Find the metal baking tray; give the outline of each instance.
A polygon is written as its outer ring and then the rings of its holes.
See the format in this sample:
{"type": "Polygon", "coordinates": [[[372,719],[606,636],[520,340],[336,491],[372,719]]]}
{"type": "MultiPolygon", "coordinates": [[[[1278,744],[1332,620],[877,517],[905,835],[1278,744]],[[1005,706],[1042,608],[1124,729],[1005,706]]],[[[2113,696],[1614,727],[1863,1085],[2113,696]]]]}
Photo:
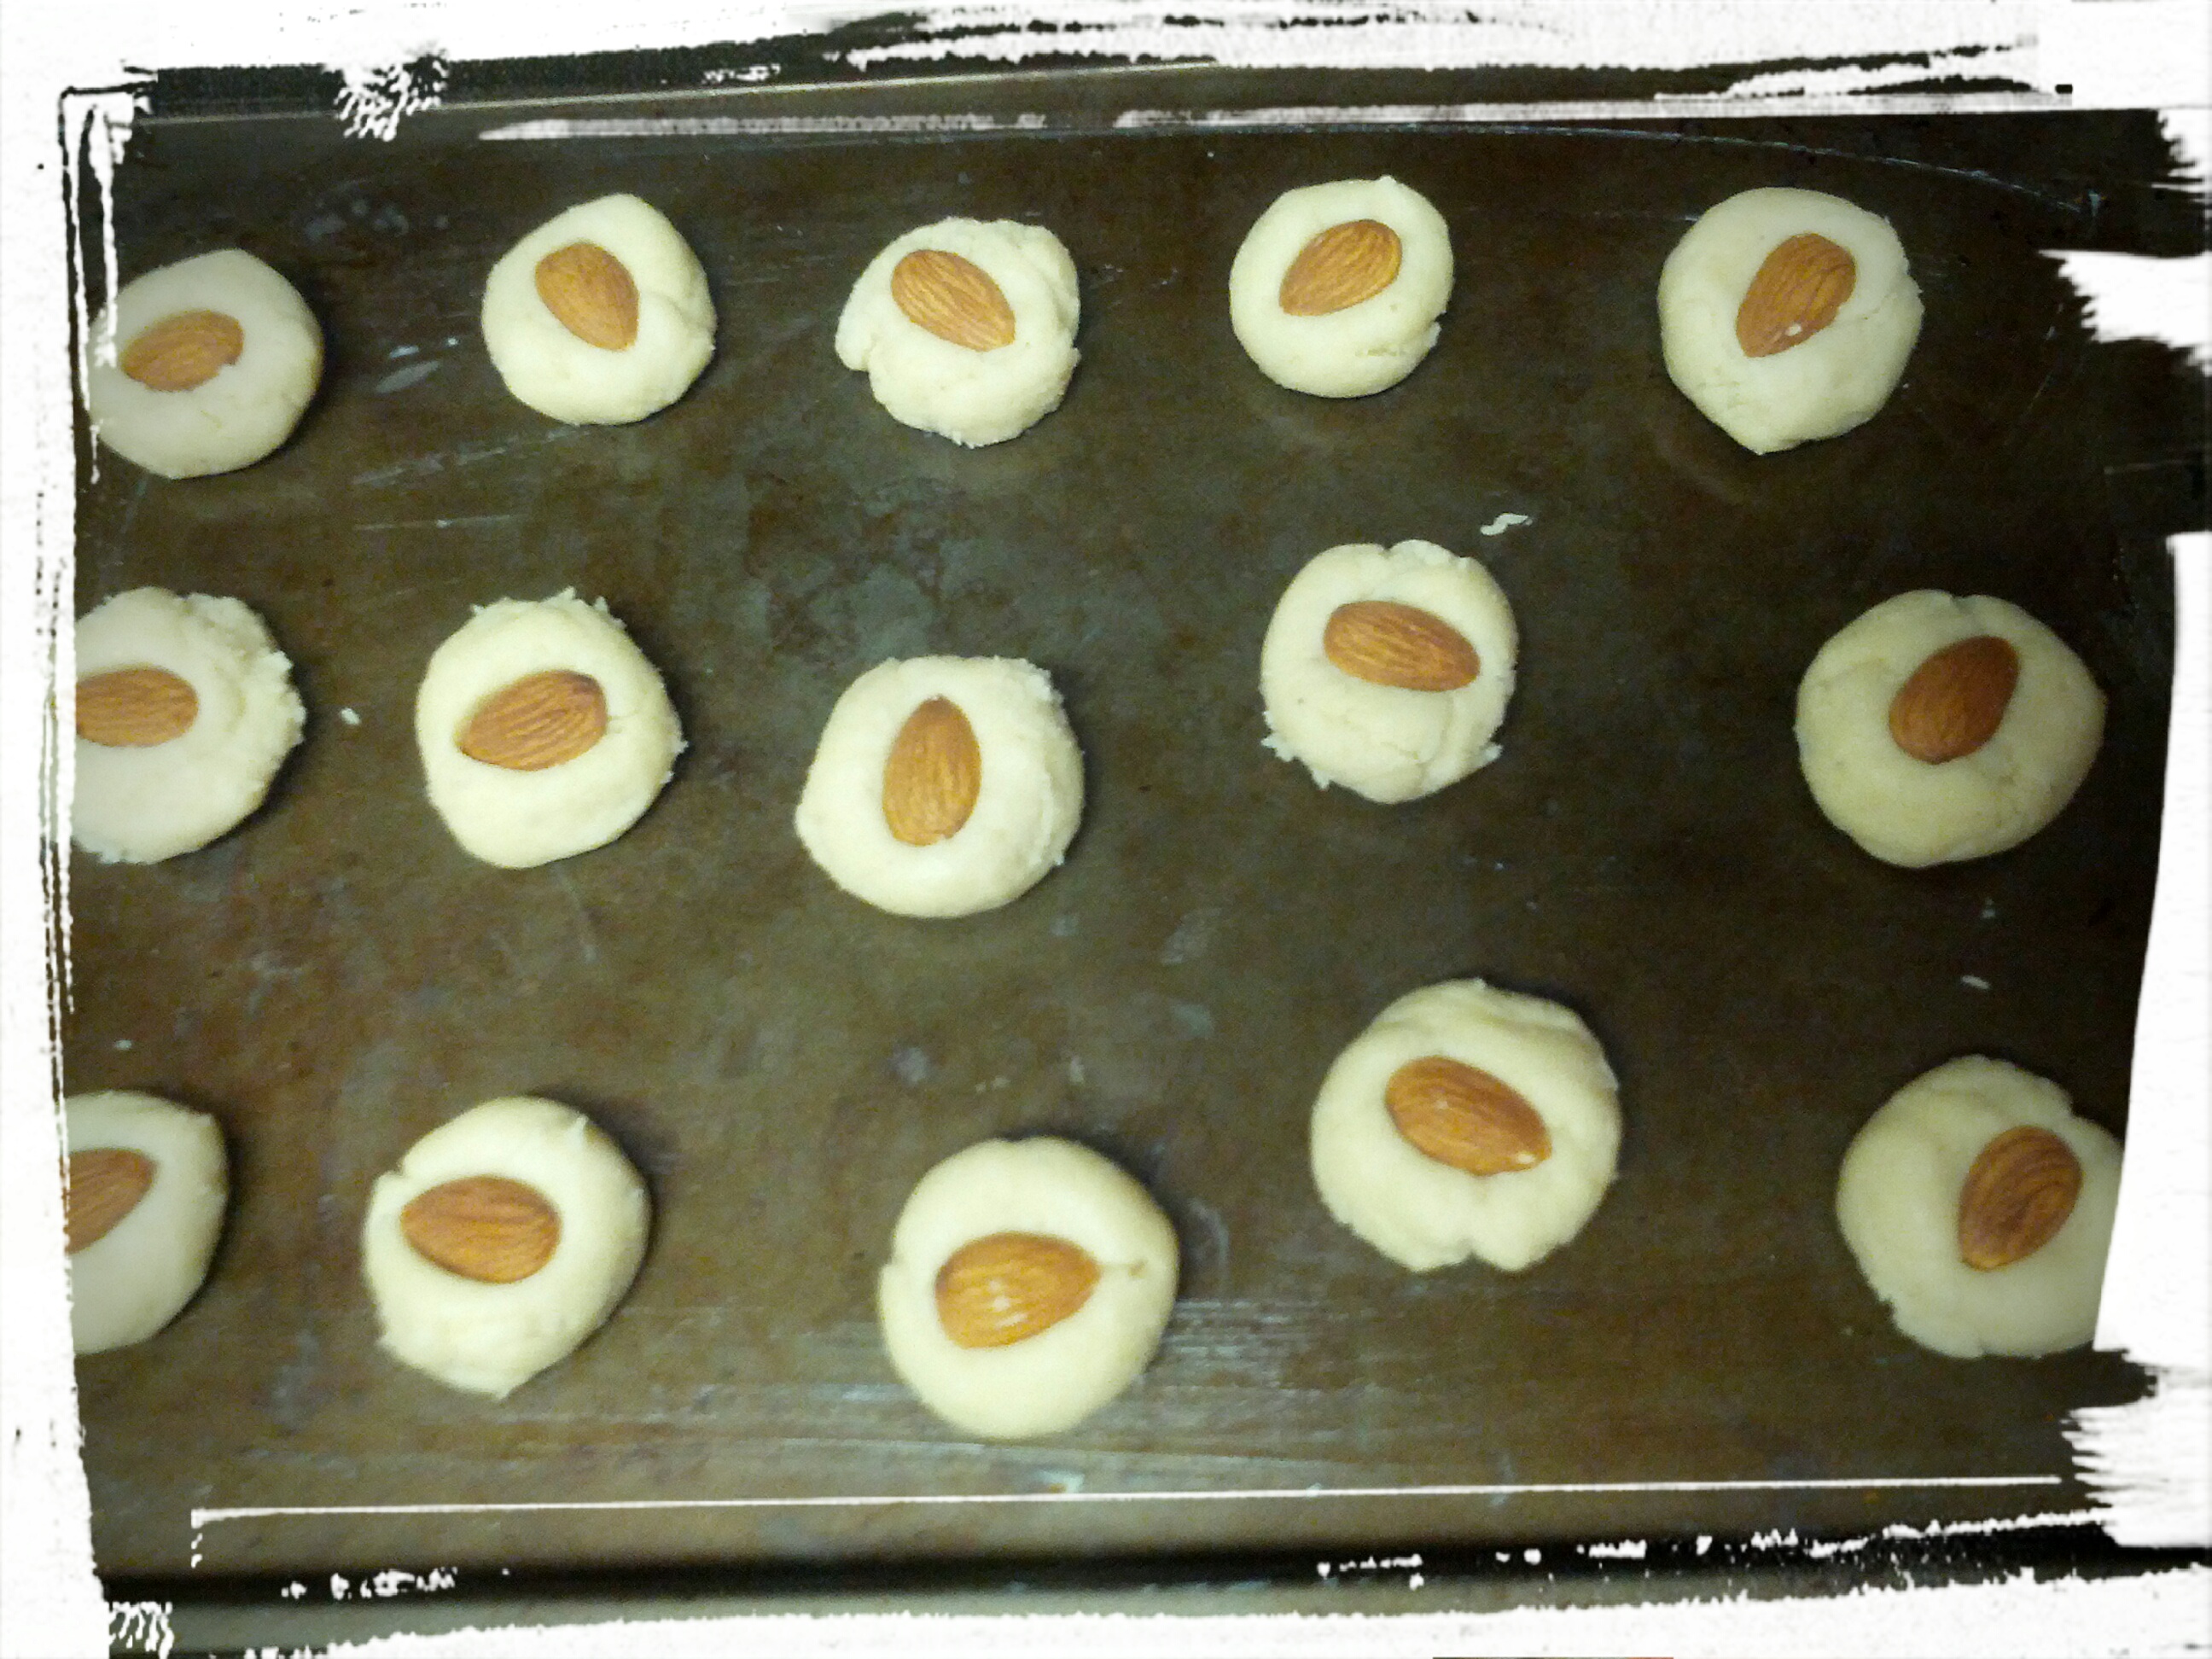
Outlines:
{"type": "Polygon", "coordinates": [[[1903,1081],[1960,1052],[1997,1053],[2055,1078],[2120,1131],[2154,870],[2172,652],[2172,469],[2203,454],[2202,384],[2160,348],[2094,344],[2045,246],[2159,247],[2179,233],[2148,114],[1276,125],[1188,116],[1316,100],[1314,77],[1164,68],[470,103],[410,116],[391,143],[344,138],[325,112],[237,111],[142,121],[117,180],[112,216],[124,275],[226,242],[264,256],[302,289],[329,338],[323,390],[283,451],[236,475],[170,483],[88,451],[78,531],[77,605],[147,582],[245,599],[294,659],[310,724],[264,810],[209,849],[147,868],[71,860],[67,1086],[151,1088],[216,1115],[234,1158],[234,1206],[204,1291],[155,1340],[78,1363],[96,1559],[110,1579],[247,1581],[393,1565],[608,1571],[1159,1558],[1869,1528],[2078,1507],[2066,1413],[2136,1396],[2142,1376],[2112,1355],[1956,1363],[1904,1340],[1857,1276],[1831,1218],[1834,1170],[1857,1125],[1903,1081]],[[1405,990],[1466,974],[1566,1000],[1590,1021],[1621,1076],[1626,1128],[1618,1182],[1583,1235],[1529,1272],[1403,1273],[1328,1219],[1306,1171],[1306,1114],[1334,1053],[1405,990]],[[988,1134],[1071,1134],[1132,1169],[1175,1218],[1183,1287],[1158,1358],[1135,1388],[1077,1430],[1036,1444],[979,1445],[939,1424],[894,1379],[875,1337],[872,1279],[906,1190],[939,1158],[988,1134]],[[1796,679],[1826,637],[1880,598],[1921,585],[2009,597],[2055,627],[2111,696],[2106,748],[2072,806],[2014,853],[1929,872],[1880,866],[1824,823],[1798,777],[1790,726],[1796,679]],[[444,1390],[379,1352],[356,1249],[368,1187],[423,1131],[483,1097],[523,1091],[568,1101],[617,1136],[653,1190],[652,1247],[628,1299],[576,1355],[497,1403],[444,1390]],[[836,891],[800,851],[789,817],[817,732],[842,686],[884,656],[927,652],[1024,655],[1053,672],[1085,753],[1090,806],[1066,866],[1004,910],[952,923],[885,916],[836,891]],[[520,873],[463,855],[424,801],[410,714],[424,662],[476,604],[570,589],[607,602],[665,676],[691,744],[656,806],[610,848],[520,873]],[[1257,651],[1275,596],[1321,548],[1413,536],[1482,558],[1519,617],[1522,672],[1496,764],[1425,802],[1385,809],[1312,782],[1261,749],[1257,651]],[[1850,435],[1765,459],[1741,451],[1676,394],[1660,366],[1651,290],[1665,252],[1705,206],[1763,183],[1831,190],[1893,220],[1928,301],[1923,335],[1891,406],[1850,435]],[[950,213],[1051,226],[1082,271],[1081,363],[1064,406],[1018,440],[972,453],[891,422],[830,349],[850,281],[892,234],[950,213]],[[654,202],[700,253],[720,314],[715,360],[680,404],[631,428],[559,427],[505,394],[475,326],[483,276],[499,252],[559,208],[613,190],[654,202]],[[1387,173],[1421,190],[1450,224],[1458,274],[1438,347],[1399,387],[1342,404],[1281,391],[1246,361],[1227,326],[1225,273],[1245,228],[1284,188],[1387,173]],[[679,131],[497,141],[525,121],[674,118],[679,131]]]}

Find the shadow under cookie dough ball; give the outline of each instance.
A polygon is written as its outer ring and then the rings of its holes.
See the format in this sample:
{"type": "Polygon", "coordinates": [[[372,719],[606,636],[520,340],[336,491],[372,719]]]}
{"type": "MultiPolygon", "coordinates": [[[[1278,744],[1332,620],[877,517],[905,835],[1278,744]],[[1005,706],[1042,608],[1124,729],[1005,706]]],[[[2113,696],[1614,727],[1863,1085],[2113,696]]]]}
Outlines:
{"type": "Polygon", "coordinates": [[[163,266],[128,283],[94,322],[86,389],[88,411],[100,443],[157,476],[180,478],[231,471],[258,461],[284,444],[316,391],[324,359],[321,327],[299,293],[278,271],[243,250],[224,248],[163,266]]]}

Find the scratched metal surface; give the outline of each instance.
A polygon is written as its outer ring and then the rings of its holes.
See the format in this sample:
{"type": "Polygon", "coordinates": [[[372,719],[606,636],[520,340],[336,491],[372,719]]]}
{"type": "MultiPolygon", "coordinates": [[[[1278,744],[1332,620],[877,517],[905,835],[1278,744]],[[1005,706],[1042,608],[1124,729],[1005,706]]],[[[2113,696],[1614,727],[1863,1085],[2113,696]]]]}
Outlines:
{"type": "MultiPolygon", "coordinates": [[[[265,809],[211,848],[148,869],[72,860],[68,1085],[150,1087],[216,1114],[229,1139],[235,1200],[210,1285],[164,1334],[78,1366],[98,1559],[109,1574],[869,1559],[1545,1540],[2036,1512],[2076,1501],[2062,1416],[2140,1387],[2112,1357],[1956,1364],[1901,1340],[1852,1271],[1829,1213],[1834,1165],[1863,1117],[1904,1079],[1960,1051],[2002,1053],[2059,1079],[2118,1129],[2154,870],[2172,615],[2162,556],[2115,526],[2113,472],[2201,448],[2188,380],[2156,349],[2094,346],[2039,245],[2128,245],[2160,150],[2148,118],[1674,127],[1116,135],[1077,119],[1042,137],[823,143],[769,137],[490,144],[510,108],[415,118],[395,144],[341,142],[323,118],[156,123],[123,170],[116,223],[126,272],[234,239],[299,283],[331,340],[323,393],[283,453],[230,477],[167,484],[106,459],[82,490],[78,604],[143,582],[245,598],[293,658],[311,721],[265,809]],[[1563,998],[1587,1015],[1622,1075],[1627,1130],[1618,1184],[1583,1236],[1528,1273],[1401,1273],[1327,1218],[1304,1169],[1304,1115],[1333,1053],[1402,991],[1465,973],[1563,998]],[[877,1346],[872,1279],[904,1192],[936,1158],[988,1133],[1068,1133],[1124,1161],[1174,1216],[1186,1252],[1182,1294],[1157,1363],[1129,1394],[1072,1433],[1026,1447],[967,1443],[905,1395],[877,1346]],[[2112,696],[2107,750],[2066,816],[2013,854],[1934,872],[1878,866],[1820,821],[1796,775],[1789,721],[1796,676],[1832,629],[1880,598],[1921,584],[2008,595],[2056,626],[2112,696]],[[377,1352],[354,1242],[368,1184],[421,1133],[479,1098],[539,1091],[591,1112],[641,1166],[658,1206],[650,1255],[621,1310],[573,1358],[496,1404],[441,1390],[377,1352]],[[799,851],[788,817],[817,727],[842,684],[884,654],[1020,653],[1054,673],[1085,751],[1091,805],[1066,866],[1000,913],[937,925],[882,916],[834,891],[799,851]],[[409,719],[422,665],[474,604],[568,588],[605,598],[665,674],[692,745],[652,812],[613,847],[536,872],[498,872],[460,854],[422,800],[409,719]],[[1324,545],[1419,536],[1485,558],[1518,611],[1524,665],[1499,763],[1427,802],[1387,811],[1312,785],[1260,749],[1256,651],[1281,585],[1324,545]],[[1663,379],[1650,300],[1660,260],[1696,212],[1735,189],[1779,181],[1835,190],[1895,221],[1929,302],[1926,331],[1898,398],[1856,434],[1760,460],[1706,427],[1663,379]],[[952,210],[1053,225],[1083,270],[1082,364],[1065,407],[1017,441],[972,454],[892,423],[830,349],[846,286],[890,234],[952,210]],[[680,404],[631,428],[561,428],[505,396],[473,327],[482,276],[498,251],[560,206],[623,188],[663,207],[703,258],[721,316],[715,361],[680,404]],[[1285,186],[1388,172],[1426,192],[1451,223],[1460,273],[1439,348],[1401,387],[1347,404],[1281,392],[1244,361],[1226,327],[1224,275],[1243,228],[1285,186]],[[1266,1492],[1282,1498],[276,1516],[191,1527],[194,1508],[1266,1492]],[[2057,1474],[2063,1486],[1308,1497],[1310,1490],[1700,1480],[1806,1483],[2057,1474]]],[[[1019,88],[833,88],[807,108],[1050,106],[1052,77],[1019,88]]]]}

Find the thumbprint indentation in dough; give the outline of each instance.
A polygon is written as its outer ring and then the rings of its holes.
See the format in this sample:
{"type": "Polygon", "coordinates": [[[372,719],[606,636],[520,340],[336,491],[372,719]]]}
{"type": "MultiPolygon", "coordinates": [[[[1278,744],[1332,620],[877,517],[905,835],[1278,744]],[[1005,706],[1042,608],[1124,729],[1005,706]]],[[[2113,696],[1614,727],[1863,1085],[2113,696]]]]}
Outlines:
{"type": "Polygon", "coordinates": [[[1385,1086],[1384,1104],[1401,1138],[1423,1155],[1480,1177],[1531,1169],[1551,1156],[1551,1139],[1544,1120],[1519,1092],[1488,1072],[1445,1056],[1432,1054],[1407,1062],[1393,1072],[1385,1086]]]}
{"type": "Polygon", "coordinates": [[[1369,683],[1411,690],[1434,692],[1453,691],[1473,683],[1481,670],[1479,654],[1465,636],[1441,618],[1417,606],[1389,600],[1358,600],[1333,610],[1323,630],[1323,653],[1342,672],[1369,683]]]}
{"type": "Polygon", "coordinates": [[[1753,277],[1739,307],[1735,326],[1738,343],[1747,357],[1766,357],[1801,344],[1830,325],[1856,286],[1856,264],[1850,251],[1827,238],[1808,231],[1785,239],[1767,254],[1753,277]]]}
{"type": "Polygon", "coordinates": [[[606,732],[608,716],[605,690],[596,678],[572,670],[549,670],[526,676],[489,695],[477,705],[456,737],[457,746],[471,758],[512,771],[542,771],[574,759],[591,750],[606,732]]]}
{"type": "Polygon", "coordinates": [[[90,675],[79,680],[76,690],[76,731],[78,738],[105,747],[151,748],[173,741],[190,730],[198,715],[198,696],[191,684],[179,676],[158,667],[137,666],[90,675]]]}
{"type": "Polygon", "coordinates": [[[1960,1258],[1969,1267],[1989,1272],[2027,1259],[2054,1237],[2071,1214],[2080,1194],[2084,1174],[2081,1162],[2066,1143],[2047,1129],[2022,1124],[1999,1133],[1984,1146],[1969,1170],[1959,1200],[1958,1232],[1960,1258]]]}
{"type": "Polygon", "coordinates": [[[505,1285],[525,1280],[542,1270],[558,1248],[562,1226],[558,1210],[535,1188],[507,1177],[478,1175],[446,1182],[416,1194],[400,1211],[400,1229],[408,1243],[427,1261],[451,1273],[481,1283],[505,1285]]]}
{"type": "Polygon", "coordinates": [[[157,392],[192,391],[237,361],[245,349],[244,330],[236,319],[225,313],[209,309],[192,309],[167,315],[139,331],[121,352],[118,364],[127,377],[157,392]]]}
{"type": "Polygon", "coordinates": [[[957,702],[939,695],[920,703],[900,728],[884,766],[881,799],[885,822],[895,838],[909,846],[926,847],[951,838],[967,824],[981,792],[982,757],[972,725],[957,702]]]}
{"type": "Polygon", "coordinates": [[[966,1349],[1004,1347],[1032,1337],[1071,1316],[1087,1302],[1101,1275],[1097,1261],[1084,1249],[1062,1237],[1031,1232],[1003,1231],[973,1240],[952,1253],[938,1271],[934,1288],[939,1319],[950,1340],[966,1349]]]}
{"type": "Polygon", "coordinates": [[[157,1171],[155,1162],[134,1148],[107,1146],[70,1153],[64,1211],[66,1252],[72,1256],[104,1238],[137,1206],[150,1188],[157,1171]]]}
{"type": "Polygon", "coordinates": [[[534,269],[534,285],[545,307],[568,332],[586,343],[605,350],[627,350],[637,337],[640,301],[635,281],[621,260],[595,242],[580,240],[554,250],[538,260],[534,269]]]}
{"type": "Polygon", "coordinates": [[[1899,689],[1888,709],[1889,731],[1899,748],[1918,761],[1940,765],[1979,750],[1995,736],[2011,702],[2019,679],[2020,655],[2008,641],[1984,633],[1958,641],[1928,656],[1899,689]]]}
{"type": "Polygon", "coordinates": [[[1012,344],[1018,336],[1014,310],[997,283],[980,266],[956,253],[933,248],[918,248],[902,256],[892,270],[889,285],[894,301],[908,319],[940,339],[981,353],[1012,344]]]}
{"type": "Polygon", "coordinates": [[[1401,239],[1389,226],[1372,218],[1344,222],[1323,229],[1307,241],[1283,276],[1278,297],[1281,309],[1288,314],[1306,317],[1328,315],[1360,303],[1383,291],[1396,279],[1403,257],[1401,239]]]}

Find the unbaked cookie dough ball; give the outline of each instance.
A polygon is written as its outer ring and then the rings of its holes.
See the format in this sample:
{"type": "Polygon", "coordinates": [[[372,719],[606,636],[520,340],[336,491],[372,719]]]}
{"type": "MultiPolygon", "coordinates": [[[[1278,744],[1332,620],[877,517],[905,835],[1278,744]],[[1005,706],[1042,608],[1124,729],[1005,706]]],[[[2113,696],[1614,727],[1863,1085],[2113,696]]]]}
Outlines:
{"type": "Polygon", "coordinates": [[[1139,1184],[1103,1157],[1067,1140],[1040,1137],[975,1144],[936,1165],[915,1186],[894,1229],[890,1256],[879,1276],[878,1305],[883,1336],[894,1369],[927,1407],[956,1427],[987,1439],[1019,1439],[1064,1431],[1123,1392],[1151,1361],[1170,1316],[1176,1288],[1178,1254],[1173,1227],[1139,1184]]]}
{"type": "Polygon", "coordinates": [[[243,250],[226,249],[199,255],[153,270],[125,285],[94,322],[86,389],[88,410],[97,439],[124,458],[159,476],[178,478],[236,471],[265,457],[286,441],[318,387],[322,364],[322,330],[301,295],[280,273],[243,250]]]}
{"type": "Polygon", "coordinates": [[[1232,329],[1249,356],[1270,379],[1291,390],[1327,397],[1358,397],[1386,389],[1409,374],[1434,345],[1453,281],[1453,260],[1446,222],[1425,197],[1391,178],[1344,180],[1294,189],[1279,197],[1255,222],[1232,262],[1229,287],[1232,329]]]}
{"type": "Polygon", "coordinates": [[[908,232],[885,246],[861,273],[839,319],[835,349],[845,367],[868,373],[872,393],[894,419],[971,447],[997,443],[1020,434],[1060,404],[1079,357],[1073,343],[1079,319],[1078,276],[1067,249],[1049,230],[1014,222],[951,218],[908,232]]]}
{"type": "Polygon", "coordinates": [[[933,657],[884,662],[855,679],[835,706],[823,731],[796,811],[796,830],[811,856],[840,887],[881,909],[911,917],[952,917],[996,908],[1021,895],[1060,862],[1080,821],[1084,796],[1081,757],[1049,677],[1041,668],[1018,659],[933,657]]]}
{"type": "Polygon", "coordinates": [[[1335,1218],[1392,1260],[1417,1273],[1458,1262],[1473,1255],[1507,1272],[1525,1268],[1576,1236],[1599,1205],[1613,1176],[1621,1127],[1615,1078],[1597,1041],[1577,1014],[1559,1005],[1470,980],[1433,984],[1396,1000],[1338,1057],[1324,1080],[1311,1117],[1310,1159],[1321,1198],[1335,1218]]]}
{"type": "Polygon", "coordinates": [[[1431,794],[1498,758],[1494,739],[1515,685],[1517,643],[1516,623],[1504,592],[1481,564],[1425,541],[1409,540],[1395,545],[1346,544],[1318,554],[1295,577],[1279,600],[1262,644],[1261,672],[1268,748],[1285,759],[1303,762],[1321,787],[1340,784],[1372,800],[1393,804],[1431,794]]]}
{"type": "Polygon", "coordinates": [[[1869,854],[1893,864],[1914,867],[1985,856],[2015,846],[2050,823],[2068,803],[2091,766],[2102,738],[2105,699],[2080,660],[2046,626],[2003,599],[1917,590],[1885,600],[1843,629],[1816,655],[1799,686],[1796,728],[1802,772],[1822,812],[1869,854]]]}
{"type": "Polygon", "coordinates": [[[518,1096],[483,1102],[425,1135],[373,1188],[362,1234],[363,1269],[380,1325],[380,1344],[398,1360],[454,1389],[500,1397],[568,1354],[607,1319],[631,1285],[645,1249],[650,1209],[643,1182],[614,1141],[581,1115],[549,1100],[518,1096]]]}
{"type": "Polygon", "coordinates": [[[1863,1126],[1842,1162],[1835,1200],[1839,1227],[1862,1272],[1906,1337],[1947,1356],[2039,1355],[2083,1345],[2094,1336],[2118,1194],[2121,1148],[2107,1130],[2072,1113],[2069,1095],[2054,1083],[1996,1058],[1966,1055],[1935,1068],[1901,1089],[1863,1126]]]}
{"type": "Polygon", "coordinates": [[[290,681],[289,659],[277,650],[263,620],[235,598],[176,594],[150,586],[114,595],[76,622],[76,767],[70,823],[76,844],[108,861],[154,862],[202,847],[233,829],[258,807],[283,761],[301,736],[305,712],[290,681]]]}
{"type": "Polygon", "coordinates": [[[623,834],[654,801],[685,744],[660,677],[600,600],[586,605],[569,590],[544,601],[501,600],[482,608],[434,653],[416,697],[416,729],[431,803],[464,849],[486,862],[508,868],[532,867],[598,848],[623,834]]]}
{"type": "Polygon", "coordinates": [[[678,229],[653,207],[632,195],[615,194],[573,207],[529,233],[495,264],[486,283],[480,319],[489,356],[512,395],[556,420],[576,424],[635,422],[674,402],[692,385],[712,356],[716,316],[700,263],[678,229]]]}
{"type": "Polygon", "coordinates": [[[1879,411],[1900,378],[1918,332],[1923,307],[1901,246],[1886,220],[1821,191],[1763,187],[1734,196],[1704,213],[1670,253],[1661,273],[1657,299],[1664,361],[1673,381],[1704,414],[1747,449],[1762,454],[1849,431],[1879,411]]]}
{"type": "Polygon", "coordinates": [[[227,1161],[222,1132],[211,1118],[153,1096],[128,1091],[71,1096],[65,1103],[68,1182],[65,1212],[73,1346],[80,1355],[99,1352],[143,1341],[168,1324],[193,1297],[205,1279],[219,1235],[228,1194],[227,1161]]]}

